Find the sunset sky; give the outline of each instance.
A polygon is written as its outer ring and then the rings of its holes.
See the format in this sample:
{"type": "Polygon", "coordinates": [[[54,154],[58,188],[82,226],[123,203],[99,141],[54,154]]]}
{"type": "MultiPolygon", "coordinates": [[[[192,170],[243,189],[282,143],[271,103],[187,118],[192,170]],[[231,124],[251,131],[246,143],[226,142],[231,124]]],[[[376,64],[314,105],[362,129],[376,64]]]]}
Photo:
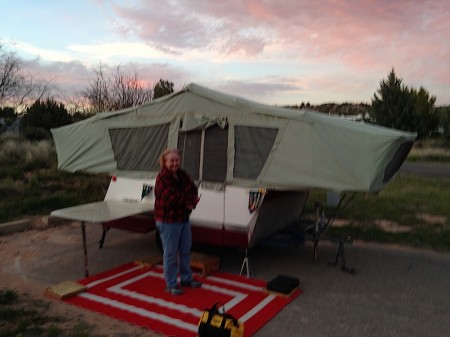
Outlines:
{"type": "Polygon", "coordinates": [[[386,79],[392,68],[405,85],[418,89],[422,86],[432,95],[436,96],[436,105],[450,105],[450,0],[440,0],[230,0],[217,1],[209,0],[90,0],[67,1],[1,0],[0,39],[4,47],[17,53],[24,61],[24,68],[50,80],[59,87],[63,96],[87,88],[90,79],[94,78],[93,68],[101,64],[114,67],[118,65],[137,73],[152,86],[161,78],[174,82],[176,90],[191,82],[267,104],[276,105],[311,103],[370,102],[381,81],[386,79]]]}

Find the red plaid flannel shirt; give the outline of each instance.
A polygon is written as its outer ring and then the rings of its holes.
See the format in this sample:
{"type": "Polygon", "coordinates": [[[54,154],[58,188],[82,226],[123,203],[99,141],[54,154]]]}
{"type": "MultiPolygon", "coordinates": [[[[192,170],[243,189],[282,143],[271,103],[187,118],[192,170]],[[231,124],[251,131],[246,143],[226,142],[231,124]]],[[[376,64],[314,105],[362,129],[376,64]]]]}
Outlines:
{"type": "Polygon", "coordinates": [[[187,207],[189,204],[193,205],[198,193],[197,188],[187,173],[180,169],[177,172],[178,180],[174,178],[171,172],[165,168],[163,168],[158,175],[155,184],[155,199],[154,216],[156,221],[167,223],[183,222],[188,220],[191,211],[187,207]]]}

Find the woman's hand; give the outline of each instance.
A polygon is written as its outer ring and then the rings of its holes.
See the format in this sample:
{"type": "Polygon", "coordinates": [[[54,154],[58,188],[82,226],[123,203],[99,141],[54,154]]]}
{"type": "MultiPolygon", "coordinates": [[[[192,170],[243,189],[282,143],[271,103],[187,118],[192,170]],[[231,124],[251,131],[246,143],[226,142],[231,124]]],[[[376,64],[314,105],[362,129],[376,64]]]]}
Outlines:
{"type": "Polygon", "coordinates": [[[196,206],[199,202],[201,197],[201,193],[200,195],[195,197],[194,199],[193,197],[193,204],[188,204],[187,207],[190,211],[191,210],[195,209],[196,206]]]}

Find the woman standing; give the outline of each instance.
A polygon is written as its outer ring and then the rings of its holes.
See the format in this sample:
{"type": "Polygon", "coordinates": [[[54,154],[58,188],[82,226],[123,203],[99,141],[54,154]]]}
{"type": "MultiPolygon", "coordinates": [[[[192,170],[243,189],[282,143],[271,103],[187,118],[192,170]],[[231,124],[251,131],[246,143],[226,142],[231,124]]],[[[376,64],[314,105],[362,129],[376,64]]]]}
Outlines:
{"type": "Polygon", "coordinates": [[[156,179],[155,188],[155,201],[154,214],[157,228],[159,231],[163,248],[163,263],[164,275],[166,283],[166,290],[173,295],[180,295],[184,293],[177,281],[178,272],[180,274],[181,286],[188,286],[194,288],[201,287],[202,283],[193,279],[190,264],[190,254],[192,242],[191,229],[189,218],[190,214],[200,200],[197,188],[187,173],[180,168],[180,158],[179,151],[175,149],[167,149],[160,156],[160,171],[156,179]]]}

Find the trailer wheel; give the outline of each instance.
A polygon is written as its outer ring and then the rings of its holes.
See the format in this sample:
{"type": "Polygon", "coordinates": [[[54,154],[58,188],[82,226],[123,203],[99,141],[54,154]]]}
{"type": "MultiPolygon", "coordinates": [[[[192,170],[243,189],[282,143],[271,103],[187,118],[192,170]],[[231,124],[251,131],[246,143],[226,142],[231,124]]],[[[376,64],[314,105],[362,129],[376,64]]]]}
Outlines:
{"type": "Polygon", "coordinates": [[[163,253],[163,249],[162,242],[159,231],[157,228],[155,231],[155,239],[158,250],[162,253],[163,253]]]}

